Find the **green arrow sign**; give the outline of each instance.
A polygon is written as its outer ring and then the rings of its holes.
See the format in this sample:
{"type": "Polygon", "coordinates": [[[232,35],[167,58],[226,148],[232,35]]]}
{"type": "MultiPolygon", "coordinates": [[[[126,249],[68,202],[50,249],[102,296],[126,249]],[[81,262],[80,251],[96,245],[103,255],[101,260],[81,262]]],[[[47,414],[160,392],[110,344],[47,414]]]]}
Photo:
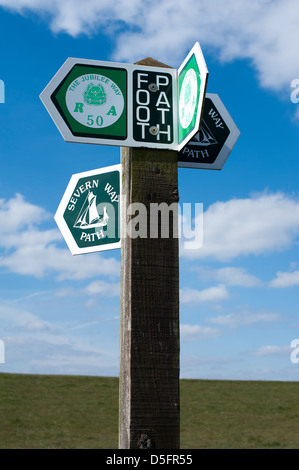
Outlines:
{"type": "Polygon", "coordinates": [[[79,64],[75,64],[71,70],[52,93],[51,98],[61,116],[73,135],[79,137],[95,137],[109,139],[125,140],[127,136],[126,109],[127,77],[127,71],[121,68],[105,67],[99,67],[91,65],[79,64]]]}
{"type": "Polygon", "coordinates": [[[197,42],[192,49],[182,64],[178,71],[178,138],[179,150],[183,148],[199,130],[203,110],[203,106],[206,90],[208,75],[208,71],[206,65],[199,43],[197,42]]]}

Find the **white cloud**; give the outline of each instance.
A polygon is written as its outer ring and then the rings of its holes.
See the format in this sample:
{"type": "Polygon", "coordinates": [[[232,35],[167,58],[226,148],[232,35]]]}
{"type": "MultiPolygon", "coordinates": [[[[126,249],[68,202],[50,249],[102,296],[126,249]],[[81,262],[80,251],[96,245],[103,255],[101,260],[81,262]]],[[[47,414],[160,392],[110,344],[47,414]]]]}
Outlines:
{"type": "Polygon", "coordinates": [[[49,233],[36,230],[34,233],[30,232],[24,232],[22,236],[23,240],[19,240],[21,246],[16,246],[13,252],[6,253],[4,256],[0,257],[0,267],[4,267],[14,273],[24,275],[31,275],[40,278],[49,274],[53,274],[57,275],[57,280],[74,279],[84,279],[91,278],[98,275],[107,275],[118,276],[119,272],[119,264],[117,260],[113,258],[105,258],[98,254],[93,253],[93,256],[87,255],[83,257],[73,257],[68,249],[62,249],[58,247],[54,241],[62,239],[56,230],[51,231],[53,238],[48,237],[49,233]],[[38,239],[38,244],[33,242],[38,239]]]}
{"type": "Polygon", "coordinates": [[[99,294],[110,297],[117,296],[120,294],[120,284],[118,283],[109,283],[105,281],[97,280],[99,281],[95,281],[90,284],[85,288],[85,292],[89,295],[97,295],[99,294]]]}
{"type": "Polygon", "coordinates": [[[289,287],[299,285],[299,270],[295,270],[297,271],[289,272],[277,272],[276,278],[274,279],[269,283],[270,287],[289,287]]]}
{"type": "Polygon", "coordinates": [[[117,282],[109,282],[101,280],[96,280],[91,283],[85,287],[81,289],[75,289],[71,287],[64,287],[55,291],[55,296],[60,297],[86,296],[96,296],[100,295],[104,297],[114,297],[120,295],[120,284],[117,282]]]}
{"type": "Polygon", "coordinates": [[[215,328],[208,327],[204,327],[199,325],[194,325],[182,324],[180,327],[180,337],[182,341],[187,341],[200,340],[208,338],[214,338],[219,336],[220,334],[220,330],[215,328]]]}
{"type": "Polygon", "coordinates": [[[15,197],[8,200],[0,199],[0,236],[1,242],[8,246],[12,243],[11,238],[14,235],[19,238],[24,227],[29,227],[33,224],[42,222],[50,218],[50,215],[42,208],[27,202],[21,194],[16,194],[15,197]],[[9,234],[9,237],[6,235],[9,234]]]}
{"type": "Polygon", "coordinates": [[[190,258],[211,258],[223,261],[227,261],[239,256],[256,255],[284,250],[290,247],[298,235],[299,231],[299,200],[282,193],[269,194],[265,193],[244,199],[233,199],[226,202],[217,202],[213,204],[203,213],[203,246],[197,250],[185,250],[181,247],[181,255],[190,258]]]}
{"type": "Polygon", "coordinates": [[[261,281],[256,277],[248,273],[247,273],[246,269],[242,268],[228,267],[215,270],[207,268],[201,267],[195,267],[191,270],[198,272],[201,278],[205,280],[213,280],[217,281],[226,285],[232,286],[253,287],[261,285],[261,281]]]}
{"type": "MultiPolygon", "coordinates": [[[[86,365],[88,364],[88,374],[117,375],[118,371],[118,352],[114,345],[104,344],[104,340],[94,342],[90,334],[78,336],[76,327],[71,328],[69,324],[64,325],[62,319],[58,322],[54,318],[50,321],[46,321],[28,310],[17,306],[2,302],[0,309],[1,338],[5,345],[5,359],[10,372],[23,373],[42,373],[81,374],[86,374],[86,365]]],[[[90,328],[97,323],[101,322],[101,319],[89,323],[90,328]]],[[[1,370],[5,369],[6,363],[1,370]]],[[[84,327],[89,325],[80,325],[84,327]]]]}
{"type": "Polygon", "coordinates": [[[129,26],[138,22],[138,15],[141,9],[139,2],[133,0],[129,3],[124,0],[118,0],[112,3],[108,0],[87,0],[83,2],[79,0],[65,0],[62,2],[59,0],[15,0],[12,5],[11,0],[0,0],[0,5],[12,11],[24,14],[29,11],[42,16],[48,20],[50,25],[51,30],[55,33],[64,32],[74,37],[82,33],[89,35],[99,29],[114,29],[120,20],[129,26]]]}
{"type": "Polygon", "coordinates": [[[191,289],[187,288],[181,290],[180,295],[180,301],[183,303],[194,304],[204,302],[217,302],[222,301],[227,299],[231,296],[228,291],[224,285],[220,285],[218,286],[210,287],[206,289],[199,291],[195,289],[191,289]]]}
{"type": "Polygon", "coordinates": [[[248,326],[257,323],[264,322],[271,323],[280,320],[280,315],[273,313],[257,313],[243,312],[241,313],[233,313],[226,315],[220,315],[216,317],[208,319],[209,323],[225,326],[232,328],[236,328],[242,326],[248,326]]]}
{"type": "Polygon", "coordinates": [[[290,346],[278,346],[266,345],[268,346],[263,346],[254,351],[251,352],[250,355],[257,356],[290,356],[292,349],[290,346]]]}
{"type": "Polygon", "coordinates": [[[117,365],[117,358],[108,354],[92,353],[85,353],[81,351],[72,354],[72,349],[65,348],[65,351],[47,354],[47,356],[43,355],[30,361],[32,368],[36,368],[38,371],[43,370],[52,370],[55,372],[61,369],[63,374],[79,375],[81,374],[86,375],[86,364],[90,365],[88,370],[93,371],[88,375],[103,375],[107,376],[112,375],[118,375],[117,365]]]}
{"type": "MultiPolygon", "coordinates": [[[[70,332],[68,337],[62,334],[49,336],[41,335],[22,335],[22,337],[5,337],[5,357],[7,364],[9,360],[9,372],[21,373],[40,374],[49,373],[57,374],[86,375],[88,366],[88,375],[94,375],[117,376],[119,364],[118,354],[115,349],[101,348],[95,345],[91,345],[87,337],[84,342],[72,337],[70,332]]],[[[2,370],[7,370],[3,365],[2,370]]]]}
{"type": "Polygon", "coordinates": [[[299,8],[296,0],[244,0],[240,3],[233,0],[211,0],[207,2],[203,0],[186,0],[182,2],[178,0],[145,0],[141,2],[134,0],[127,2],[123,0],[107,1],[87,0],[83,2],[79,0],[16,0],[0,0],[0,6],[23,14],[30,11],[42,16],[49,21],[51,30],[56,33],[65,32],[76,37],[79,33],[90,34],[100,30],[108,35],[115,44],[113,60],[134,62],[145,57],[150,56],[177,68],[195,41],[200,41],[204,50],[214,50],[221,61],[228,61],[239,59],[247,59],[253,64],[262,85],[274,90],[284,90],[287,95],[290,81],[299,76],[299,64],[297,58],[297,45],[299,41],[299,8]]]}
{"type": "Polygon", "coordinates": [[[86,279],[100,275],[119,276],[119,262],[113,257],[108,258],[98,254],[79,256],[73,257],[68,249],[59,248],[62,237],[58,229],[42,229],[38,226],[46,219],[50,218],[49,214],[41,208],[26,202],[22,196],[17,195],[8,201],[0,200],[0,248],[2,252],[0,256],[0,267],[5,268],[11,272],[23,275],[30,275],[40,278],[52,273],[57,276],[57,280],[72,279],[86,279]]]}
{"type": "MultiPolygon", "coordinates": [[[[293,244],[299,232],[299,201],[281,193],[263,194],[244,199],[233,199],[226,202],[215,202],[204,213],[204,228],[203,246],[197,250],[181,250],[182,256],[196,258],[209,258],[226,261],[242,255],[259,254],[287,249],[293,244]]],[[[26,202],[20,194],[6,201],[0,199],[0,247],[3,251],[0,255],[0,267],[22,275],[32,275],[36,277],[42,277],[51,273],[56,275],[58,280],[71,279],[85,279],[100,275],[119,276],[119,263],[115,258],[97,254],[73,257],[67,248],[61,248],[62,236],[57,228],[43,229],[39,226],[51,216],[42,208],[26,202]]],[[[250,286],[258,285],[259,280],[241,268],[226,267],[215,271],[207,271],[206,275],[222,284],[250,286]]],[[[203,292],[189,290],[182,293],[182,300],[188,303],[193,296],[198,302],[218,298],[227,298],[228,292],[222,285],[203,292]]],[[[277,273],[277,279],[270,284],[275,287],[288,284],[297,284],[298,274],[294,273],[277,273]]],[[[98,284],[97,289],[104,285],[98,284]]]]}
{"type": "Polygon", "coordinates": [[[17,335],[21,334],[24,335],[28,334],[32,335],[36,334],[40,336],[43,335],[50,337],[57,334],[58,330],[54,325],[47,321],[41,319],[37,316],[26,310],[15,306],[11,306],[7,304],[3,303],[0,306],[0,315],[2,335],[4,331],[10,331],[17,335]]]}

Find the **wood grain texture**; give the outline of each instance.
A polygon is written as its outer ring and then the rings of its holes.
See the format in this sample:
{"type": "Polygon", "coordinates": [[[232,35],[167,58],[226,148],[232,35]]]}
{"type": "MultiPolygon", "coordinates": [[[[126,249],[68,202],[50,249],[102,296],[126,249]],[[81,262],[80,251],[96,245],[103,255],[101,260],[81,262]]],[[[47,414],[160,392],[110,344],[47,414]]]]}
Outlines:
{"type": "Polygon", "coordinates": [[[169,68],[173,68],[169,66],[150,57],[147,58],[143,59],[137,62],[136,63],[136,64],[141,65],[152,66],[156,67],[169,68]]]}
{"type": "MultiPolygon", "coordinates": [[[[121,253],[121,299],[120,372],[120,414],[119,447],[130,449],[148,447],[160,449],[178,449],[180,444],[179,375],[179,273],[178,238],[171,233],[169,238],[162,238],[160,232],[157,238],[150,238],[150,203],[166,203],[170,205],[178,199],[177,152],[153,149],[123,148],[121,154],[123,169],[123,192],[126,196],[126,204],[137,202],[145,204],[147,211],[147,220],[148,236],[144,238],[124,238],[121,253]]],[[[173,215],[177,225],[177,214],[173,215]]],[[[132,217],[126,216],[127,223],[132,217]]]]}

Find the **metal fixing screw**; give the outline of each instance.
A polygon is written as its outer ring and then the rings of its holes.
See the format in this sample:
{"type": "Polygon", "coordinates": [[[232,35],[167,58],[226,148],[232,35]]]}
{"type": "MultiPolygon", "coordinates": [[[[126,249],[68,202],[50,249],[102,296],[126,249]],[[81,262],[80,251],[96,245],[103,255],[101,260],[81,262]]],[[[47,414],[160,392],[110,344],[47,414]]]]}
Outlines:
{"type": "Polygon", "coordinates": [[[151,83],[150,85],[149,83],[148,89],[153,92],[154,92],[158,91],[158,87],[155,83],[151,83]]]}
{"type": "Polygon", "coordinates": [[[159,134],[159,131],[157,126],[151,126],[149,129],[150,134],[151,134],[155,136],[159,134]]]}

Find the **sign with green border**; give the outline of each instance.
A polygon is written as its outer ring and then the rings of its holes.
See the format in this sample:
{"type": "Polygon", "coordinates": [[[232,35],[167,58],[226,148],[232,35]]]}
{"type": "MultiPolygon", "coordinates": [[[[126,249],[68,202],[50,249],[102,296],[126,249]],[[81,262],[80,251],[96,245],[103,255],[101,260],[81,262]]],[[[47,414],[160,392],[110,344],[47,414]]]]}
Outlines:
{"type": "Polygon", "coordinates": [[[57,211],[55,215],[55,220],[70,250],[73,255],[102,251],[111,249],[120,248],[121,241],[120,212],[121,182],[121,164],[86,172],[79,173],[72,176],[57,211]]]}
{"type": "Polygon", "coordinates": [[[125,140],[127,136],[127,121],[126,117],[127,91],[127,71],[121,68],[107,67],[100,67],[93,65],[76,64],[70,71],[53,92],[51,96],[52,100],[66,124],[74,135],[80,137],[95,137],[109,139],[125,140]]]}
{"type": "Polygon", "coordinates": [[[207,67],[198,41],[191,50],[178,70],[178,146],[180,151],[186,145],[199,130],[207,84],[208,74],[207,67]]]}

